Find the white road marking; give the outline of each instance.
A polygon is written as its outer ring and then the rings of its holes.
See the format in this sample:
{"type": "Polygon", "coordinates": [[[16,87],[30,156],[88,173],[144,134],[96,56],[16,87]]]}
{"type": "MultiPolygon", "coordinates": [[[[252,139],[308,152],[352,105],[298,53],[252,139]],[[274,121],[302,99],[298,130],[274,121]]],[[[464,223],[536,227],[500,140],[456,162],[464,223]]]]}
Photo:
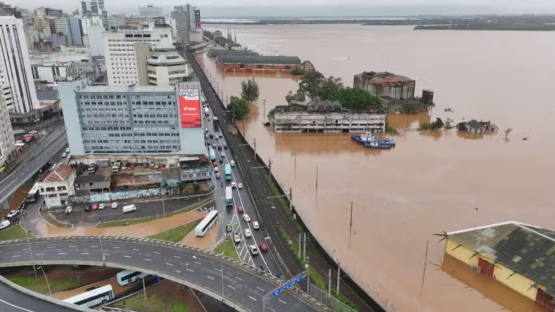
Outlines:
{"type": "Polygon", "coordinates": [[[68,246],[71,248],[77,248],[77,246],[68,246]]]}
{"type": "Polygon", "coordinates": [[[68,253],[59,253],[59,255],[66,255],[68,253]]]}
{"type": "Polygon", "coordinates": [[[256,299],[250,296],[248,297],[254,301],[258,301],[256,299]]]}
{"type": "Polygon", "coordinates": [[[187,271],[194,272],[194,270],[187,268],[186,269],[187,271]]]}
{"type": "Polygon", "coordinates": [[[133,249],[133,251],[141,251],[138,249],[133,249]]]}
{"type": "Polygon", "coordinates": [[[227,285],[228,287],[235,290],[235,288],[229,285],[227,285]]]}
{"type": "Polygon", "coordinates": [[[0,302],[1,302],[5,304],[13,307],[20,310],[28,312],[34,312],[34,311],[23,308],[10,303],[1,299],[0,298],[0,302]]]}
{"type": "Polygon", "coordinates": [[[171,266],[172,266],[174,265],[170,263],[166,263],[166,265],[171,266]]]}
{"type": "Polygon", "coordinates": [[[269,307],[268,308],[269,310],[273,312],[277,312],[275,310],[269,307]]]}
{"type": "Polygon", "coordinates": [[[132,257],[128,255],[124,255],[124,257],[129,258],[130,258],[132,257]]]}
{"type": "Polygon", "coordinates": [[[196,256],[193,255],[192,258],[195,259],[196,259],[196,256]]]}
{"type": "Polygon", "coordinates": [[[26,249],[28,248],[24,248],[20,250],[25,251],[28,250],[26,249]]]}
{"type": "Polygon", "coordinates": [[[264,289],[260,288],[261,287],[256,287],[258,290],[259,288],[259,290],[264,292],[264,289]]]}
{"type": "Polygon", "coordinates": [[[193,262],[197,264],[199,265],[202,265],[202,263],[195,261],[193,262]]]}
{"type": "Polygon", "coordinates": [[[51,249],[55,248],[55,246],[54,246],[50,246],[46,248],[51,249]]]}
{"type": "Polygon", "coordinates": [[[214,280],[214,278],[210,276],[206,276],[209,278],[213,280],[214,280]]]}
{"type": "Polygon", "coordinates": [[[20,255],[15,255],[11,257],[14,257],[12,258],[20,257],[20,255]]]}
{"type": "Polygon", "coordinates": [[[118,249],[121,247],[114,246],[113,248],[118,249]]]}
{"type": "Polygon", "coordinates": [[[148,261],[153,261],[150,259],[146,259],[146,258],[143,260],[148,261]]]}
{"type": "Polygon", "coordinates": [[[237,279],[241,281],[242,281],[244,280],[238,277],[234,277],[237,279]]]}
{"type": "Polygon", "coordinates": [[[288,304],[286,302],[278,298],[278,300],[284,304],[288,304]]]}
{"type": "Polygon", "coordinates": [[[34,254],[37,256],[45,255],[42,253],[38,254],[34,254]]]}
{"type": "Polygon", "coordinates": [[[80,253],[83,255],[88,255],[90,253],[80,253]]]}
{"type": "Polygon", "coordinates": [[[108,253],[104,253],[104,255],[110,256],[110,254],[108,253]]]}
{"type": "Polygon", "coordinates": [[[174,258],[181,259],[181,258],[177,256],[173,256],[174,258]]]}
{"type": "Polygon", "coordinates": [[[155,251],[152,253],[156,254],[160,254],[161,253],[155,251]]]}
{"type": "Polygon", "coordinates": [[[91,248],[98,248],[100,246],[98,246],[94,245],[96,246],[91,246],[91,248]]]}

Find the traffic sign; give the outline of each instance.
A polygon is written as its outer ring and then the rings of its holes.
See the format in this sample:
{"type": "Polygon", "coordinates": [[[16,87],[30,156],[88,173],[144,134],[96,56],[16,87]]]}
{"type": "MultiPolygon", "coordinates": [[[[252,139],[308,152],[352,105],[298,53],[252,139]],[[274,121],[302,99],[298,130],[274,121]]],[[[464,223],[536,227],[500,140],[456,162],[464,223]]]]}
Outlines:
{"type": "Polygon", "coordinates": [[[296,278],[295,276],[294,283],[298,283],[302,280],[303,276],[302,273],[300,276],[299,274],[296,278]]]}
{"type": "Polygon", "coordinates": [[[281,290],[281,288],[277,288],[277,290],[276,288],[272,294],[273,297],[275,297],[280,294],[281,290]]]}
{"type": "Polygon", "coordinates": [[[286,292],[292,285],[292,283],[290,280],[289,282],[285,283],[283,288],[286,292]]]}

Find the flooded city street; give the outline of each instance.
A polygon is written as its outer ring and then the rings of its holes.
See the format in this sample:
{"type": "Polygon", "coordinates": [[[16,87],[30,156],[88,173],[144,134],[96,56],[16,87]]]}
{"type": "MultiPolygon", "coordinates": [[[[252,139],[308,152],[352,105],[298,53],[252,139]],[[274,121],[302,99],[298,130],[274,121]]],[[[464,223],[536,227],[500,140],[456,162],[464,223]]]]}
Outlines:
{"type": "MultiPolygon", "coordinates": [[[[298,55],[302,61],[309,60],[326,76],[342,77],[345,85],[352,86],[354,75],[364,71],[388,71],[416,79],[416,95],[424,88],[434,90],[436,107],[428,114],[388,116],[388,122],[401,133],[395,137],[398,146],[390,150],[370,150],[350,141],[349,134],[281,134],[263,126],[267,114],[275,105],[285,105],[286,93],[297,90],[297,82],[290,77],[274,78],[270,75],[254,77],[260,86],[260,98],[246,121],[237,124],[250,143],[256,138],[256,150],[266,162],[271,158],[273,171],[284,189],[292,188],[294,203],[305,222],[319,241],[361,287],[391,311],[497,311],[503,309],[514,311],[543,311],[515,293],[502,288],[483,293],[483,280],[465,277],[465,273],[453,273],[451,260],[449,268],[442,268],[444,243],[431,234],[512,220],[555,229],[555,201],[551,195],[555,180],[555,138],[555,104],[549,90],[555,78],[554,34],[549,32],[413,31],[411,27],[381,27],[352,25],[238,26],[230,26],[236,30],[238,42],[265,55],[298,55]],[[456,122],[473,119],[491,121],[499,127],[499,134],[471,135],[453,129],[440,132],[418,132],[418,124],[438,118],[452,118],[456,122]],[[429,239],[430,248],[422,298],[421,289],[426,243],[429,239]],[[350,202],[354,204],[352,240],[349,245],[350,202]],[[506,140],[503,131],[513,129],[506,140]],[[512,300],[501,300],[510,295],[512,300]]],[[[222,75],[207,56],[199,55],[201,62],[226,97],[240,95],[240,83],[246,76],[222,75]]],[[[208,25],[208,29],[226,31],[228,25],[208,25]]]]}

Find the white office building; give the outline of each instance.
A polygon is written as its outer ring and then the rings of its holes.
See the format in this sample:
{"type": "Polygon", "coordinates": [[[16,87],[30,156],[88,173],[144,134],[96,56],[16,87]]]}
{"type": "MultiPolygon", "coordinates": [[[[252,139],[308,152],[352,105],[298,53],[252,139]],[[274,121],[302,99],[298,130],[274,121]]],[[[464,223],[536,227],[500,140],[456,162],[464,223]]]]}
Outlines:
{"type": "Polygon", "coordinates": [[[0,95],[0,167],[5,165],[6,161],[11,159],[13,153],[15,148],[15,144],[14,137],[7,107],[6,103],[4,99],[4,95],[2,92],[0,95]]]}
{"type": "Polygon", "coordinates": [[[75,194],[74,183],[76,175],[74,169],[63,163],[58,163],[38,184],[40,193],[44,198],[46,207],[58,207],[66,205],[70,202],[68,197],[75,194]]]}
{"type": "Polygon", "coordinates": [[[162,39],[167,38],[171,40],[171,27],[167,26],[157,26],[152,29],[142,30],[112,30],[103,33],[103,37],[104,53],[109,85],[123,85],[140,84],[138,67],[141,59],[138,55],[140,52],[135,49],[135,43],[147,43],[153,46],[157,45],[162,39]]]}
{"type": "Polygon", "coordinates": [[[163,16],[163,8],[161,7],[156,6],[152,5],[149,5],[145,6],[139,7],[139,15],[148,19],[146,20],[152,20],[153,18],[163,16]]]}
{"type": "Polygon", "coordinates": [[[32,75],[28,49],[24,33],[22,20],[11,16],[0,16],[0,85],[10,86],[13,104],[13,109],[18,113],[25,113],[40,107],[37,97],[36,91],[32,75]]]}
{"type": "Polygon", "coordinates": [[[189,69],[186,60],[180,56],[175,47],[169,38],[164,38],[152,49],[151,56],[147,63],[148,81],[148,85],[165,86],[173,86],[177,83],[182,81],[189,76],[189,69]]]}

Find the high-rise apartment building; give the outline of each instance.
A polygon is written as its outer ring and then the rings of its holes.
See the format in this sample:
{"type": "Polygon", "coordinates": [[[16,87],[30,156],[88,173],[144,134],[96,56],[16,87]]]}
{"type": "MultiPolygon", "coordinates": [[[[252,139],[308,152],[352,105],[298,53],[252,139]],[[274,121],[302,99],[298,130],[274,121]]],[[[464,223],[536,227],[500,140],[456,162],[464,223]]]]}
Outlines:
{"type": "Polygon", "coordinates": [[[73,42],[71,34],[69,18],[65,17],[59,17],[61,18],[56,18],[54,21],[56,30],[55,34],[58,35],[61,33],[65,36],[67,41],[67,45],[73,45],[73,42]]]}
{"type": "Polygon", "coordinates": [[[67,129],[72,129],[71,134],[68,130],[68,142],[73,155],[102,154],[205,154],[204,137],[200,101],[200,87],[197,82],[178,87],[136,86],[86,86],[75,88],[75,83],[61,82],[59,87],[60,97],[64,112],[64,118],[67,129]]]}
{"type": "Polygon", "coordinates": [[[73,16],[68,18],[70,29],[72,44],[76,46],[84,46],[82,37],[83,35],[83,31],[81,27],[81,20],[77,17],[73,16]]]}
{"type": "Polygon", "coordinates": [[[148,80],[148,85],[165,86],[173,86],[182,81],[189,76],[189,72],[188,65],[185,59],[179,55],[176,48],[168,38],[163,38],[156,46],[152,48],[151,57],[147,62],[148,80]]]}
{"type": "Polygon", "coordinates": [[[39,104],[34,83],[31,72],[31,67],[29,57],[29,53],[24,33],[22,20],[14,17],[0,16],[0,85],[9,86],[11,91],[13,107],[17,113],[25,113],[35,109],[39,108],[39,104]]]}
{"type": "Polygon", "coordinates": [[[15,148],[15,143],[9,116],[8,108],[5,101],[3,93],[0,93],[0,166],[2,166],[11,158],[15,148]]]}
{"type": "Polygon", "coordinates": [[[187,22],[188,24],[187,10],[186,6],[182,5],[174,6],[174,11],[171,12],[171,16],[175,21],[177,33],[177,41],[184,43],[188,43],[188,29],[187,22]]]}
{"type": "Polygon", "coordinates": [[[139,7],[139,15],[148,19],[148,20],[152,20],[153,18],[163,16],[163,8],[161,7],[156,6],[152,5],[149,5],[145,6],[139,7]]]}
{"type": "Polygon", "coordinates": [[[139,84],[139,79],[137,53],[134,47],[134,43],[140,42],[144,43],[148,43],[154,46],[159,43],[161,39],[168,38],[171,40],[171,27],[167,26],[157,26],[152,29],[142,30],[112,30],[103,33],[103,37],[104,53],[109,85],[122,85],[139,84]]]}

